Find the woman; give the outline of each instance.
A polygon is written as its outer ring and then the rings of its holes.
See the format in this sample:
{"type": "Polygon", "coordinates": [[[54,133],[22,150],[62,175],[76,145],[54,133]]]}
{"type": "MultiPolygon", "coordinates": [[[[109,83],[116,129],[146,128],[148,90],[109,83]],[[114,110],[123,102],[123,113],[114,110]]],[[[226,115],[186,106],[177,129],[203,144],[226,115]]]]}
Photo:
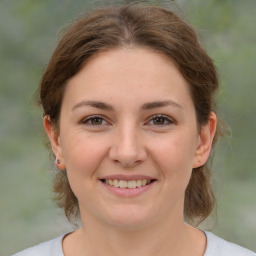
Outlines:
{"type": "Polygon", "coordinates": [[[195,226],[209,216],[213,210],[215,201],[210,182],[209,155],[222,130],[217,122],[214,99],[214,95],[218,87],[218,80],[213,62],[201,47],[193,29],[169,10],[148,4],[128,4],[98,9],[88,13],[73,25],[62,38],[53,55],[40,84],[40,101],[44,110],[44,127],[49,138],[59,172],[56,178],[54,188],[58,195],[59,205],[64,208],[68,220],[80,215],[82,225],[80,229],[16,254],[17,256],[38,255],[78,256],[97,255],[145,255],[149,256],[182,255],[200,256],[255,255],[253,252],[234,244],[227,242],[211,233],[192,227],[188,222],[195,226]]]}

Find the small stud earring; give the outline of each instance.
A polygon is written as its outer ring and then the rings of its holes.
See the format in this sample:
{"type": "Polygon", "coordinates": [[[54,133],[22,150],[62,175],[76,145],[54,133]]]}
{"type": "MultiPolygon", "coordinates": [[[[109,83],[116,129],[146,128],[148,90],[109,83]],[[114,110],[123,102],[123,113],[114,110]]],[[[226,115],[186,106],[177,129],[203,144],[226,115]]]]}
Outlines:
{"type": "Polygon", "coordinates": [[[60,159],[56,159],[56,166],[64,175],[66,172],[66,170],[61,168],[58,166],[61,162],[60,159]]]}

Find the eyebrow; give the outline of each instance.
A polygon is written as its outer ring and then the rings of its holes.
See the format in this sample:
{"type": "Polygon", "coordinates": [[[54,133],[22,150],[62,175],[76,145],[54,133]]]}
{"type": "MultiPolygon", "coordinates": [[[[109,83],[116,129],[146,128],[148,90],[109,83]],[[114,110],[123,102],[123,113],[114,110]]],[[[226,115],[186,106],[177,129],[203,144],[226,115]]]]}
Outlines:
{"type": "Polygon", "coordinates": [[[82,106],[89,106],[100,109],[105,110],[109,110],[113,111],[114,110],[112,106],[106,103],[97,101],[81,101],[72,108],[72,111],[82,106]]]}
{"type": "MultiPolygon", "coordinates": [[[[103,102],[97,101],[81,101],[72,108],[72,111],[80,107],[85,106],[89,106],[100,109],[105,110],[113,111],[114,109],[112,105],[103,102]]],[[[175,102],[173,101],[168,100],[164,101],[158,101],[146,103],[142,105],[141,109],[144,110],[148,110],[156,108],[168,106],[170,105],[174,107],[181,108],[182,110],[182,106],[175,102]]]]}
{"type": "Polygon", "coordinates": [[[182,106],[177,103],[173,101],[168,100],[166,101],[159,101],[146,103],[142,105],[142,109],[144,110],[148,110],[156,108],[168,106],[170,105],[175,107],[182,108],[182,106]]]}

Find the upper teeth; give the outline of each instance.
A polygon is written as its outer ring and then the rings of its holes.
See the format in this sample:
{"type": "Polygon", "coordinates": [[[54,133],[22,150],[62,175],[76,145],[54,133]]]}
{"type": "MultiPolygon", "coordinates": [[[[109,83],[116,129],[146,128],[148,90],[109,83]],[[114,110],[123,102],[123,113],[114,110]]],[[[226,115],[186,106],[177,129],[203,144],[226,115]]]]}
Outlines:
{"type": "Polygon", "coordinates": [[[125,188],[132,188],[141,187],[147,185],[151,180],[142,179],[140,180],[132,180],[128,181],[124,180],[119,180],[113,179],[115,180],[106,179],[105,182],[109,185],[116,187],[125,188]]]}

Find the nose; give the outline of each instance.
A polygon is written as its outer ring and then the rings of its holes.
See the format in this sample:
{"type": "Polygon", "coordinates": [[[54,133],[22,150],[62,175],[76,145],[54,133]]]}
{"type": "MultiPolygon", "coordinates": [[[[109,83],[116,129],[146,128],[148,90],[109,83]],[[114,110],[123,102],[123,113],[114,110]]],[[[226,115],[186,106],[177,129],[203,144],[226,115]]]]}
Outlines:
{"type": "Polygon", "coordinates": [[[132,127],[130,124],[126,124],[121,127],[118,128],[115,134],[113,139],[111,148],[109,152],[109,158],[116,163],[119,163],[122,167],[126,167],[127,168],[135,166],[140,163],[144,161],[147,157],[147,155],[142,136],[141,135],[136,127],[132,127]]]}

